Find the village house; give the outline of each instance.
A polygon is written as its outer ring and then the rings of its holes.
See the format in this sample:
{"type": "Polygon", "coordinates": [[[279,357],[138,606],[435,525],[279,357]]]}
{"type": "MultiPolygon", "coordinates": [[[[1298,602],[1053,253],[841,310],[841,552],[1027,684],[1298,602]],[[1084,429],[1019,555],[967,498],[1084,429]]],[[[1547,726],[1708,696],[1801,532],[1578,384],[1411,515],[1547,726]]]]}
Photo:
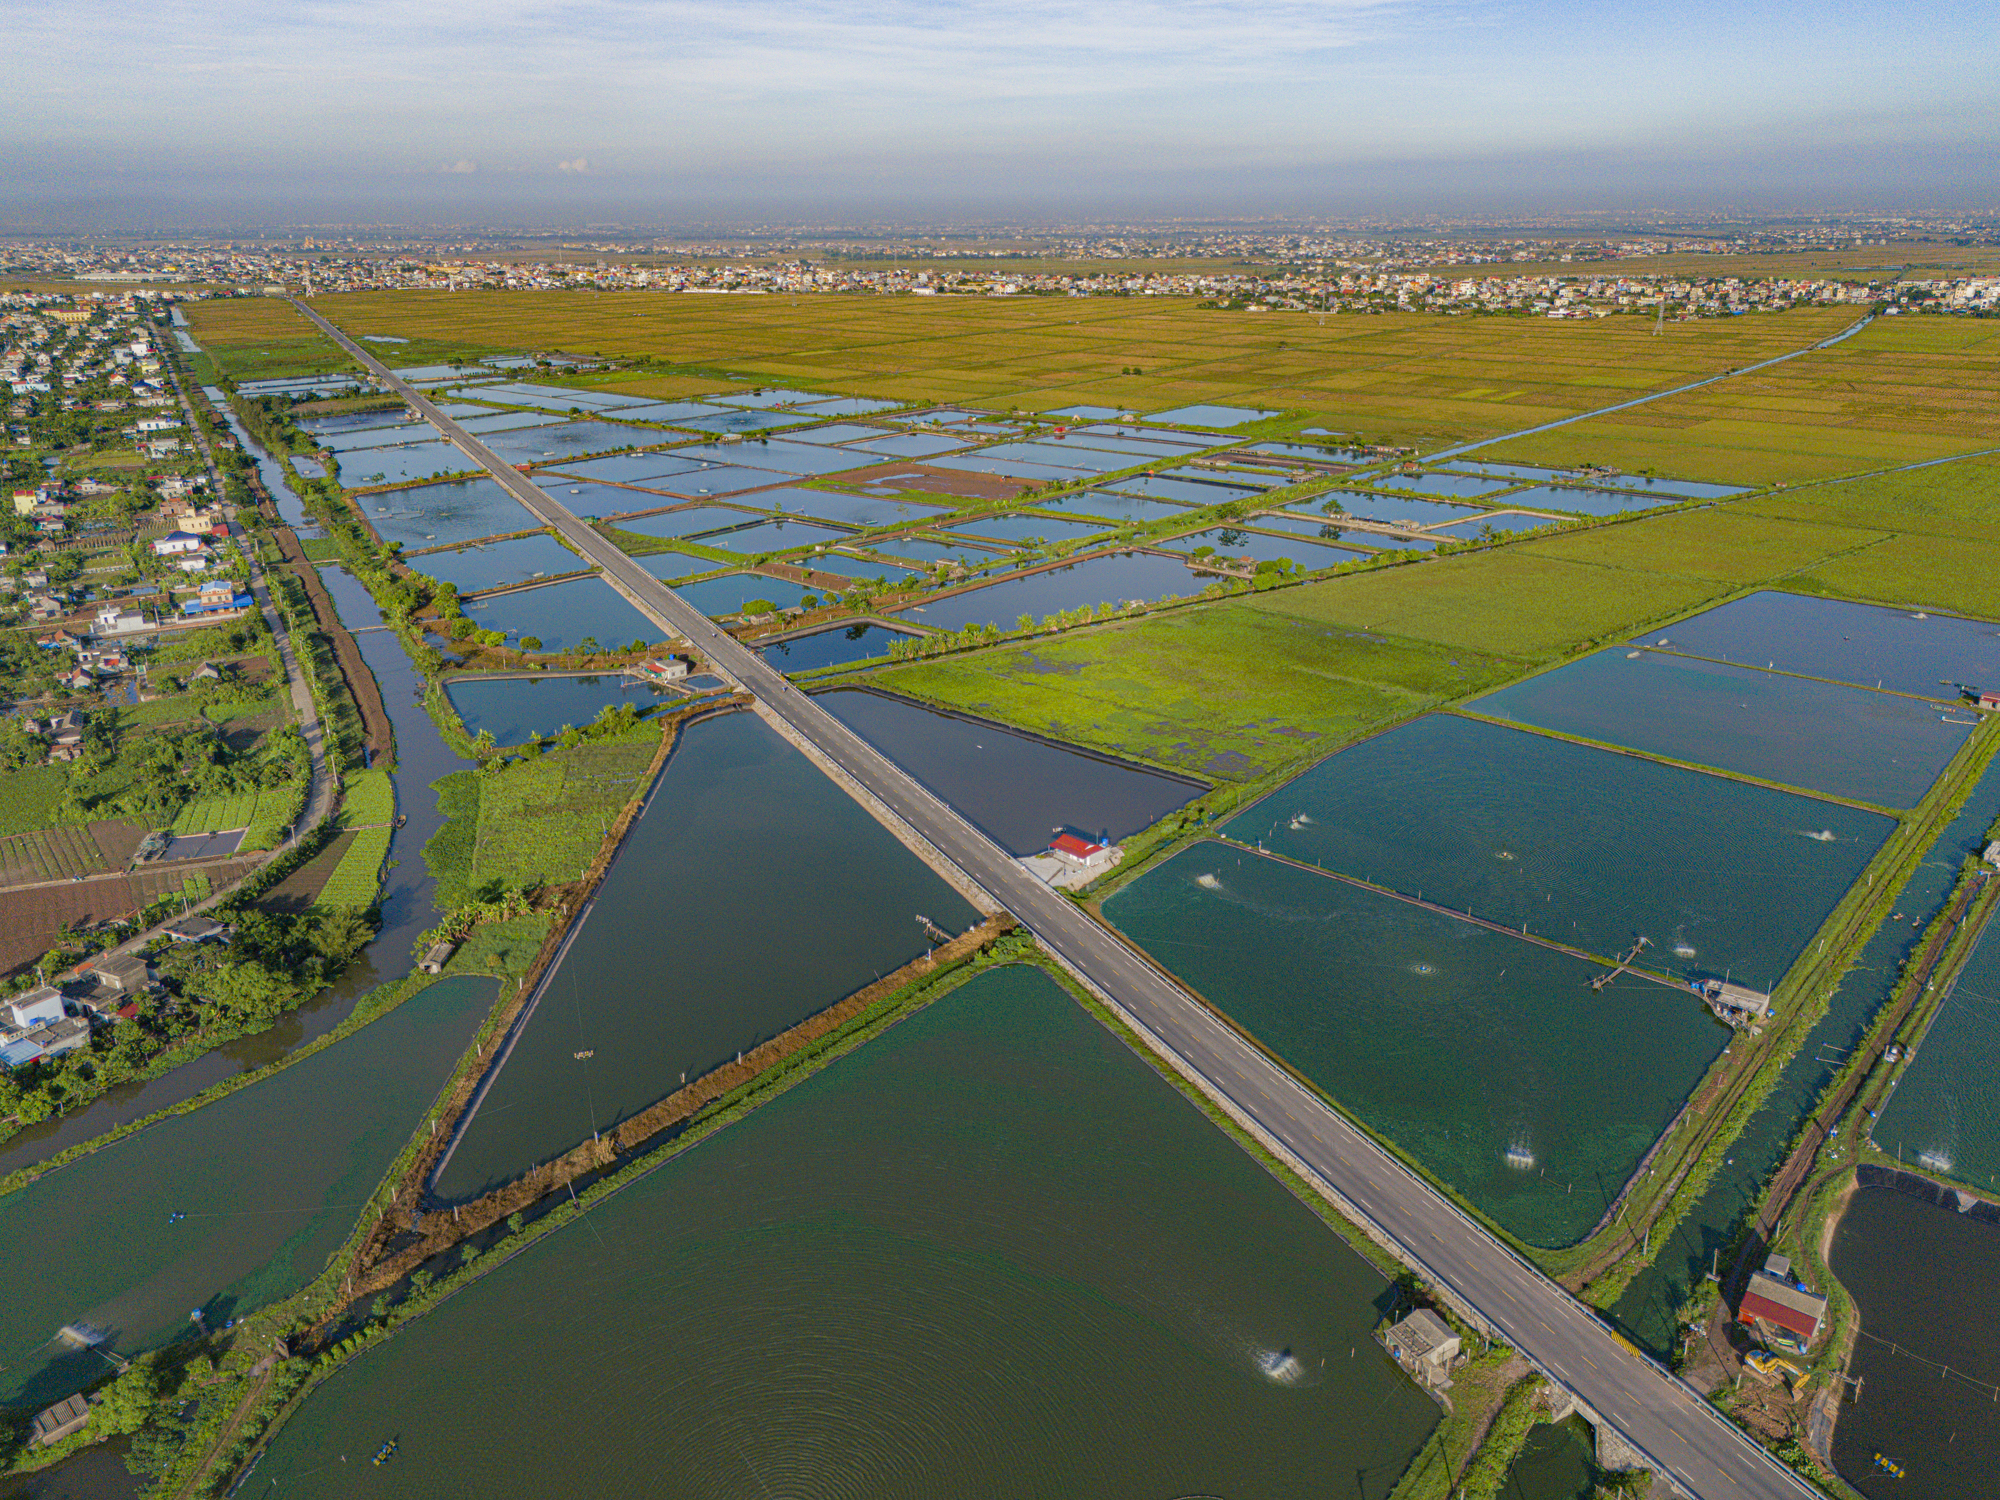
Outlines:
{"type": "Polygon", "coordinates": [[[1114,844],[1092,840],[1067,831],[1056,836],[1048,846],[1049,853],[1074,870],[1094,872],[1108,869],[1122,858],[1122,848],[1114,844]]]}
{"type": "Polygon", "coordinates": [[[1828,1299],[1806,1290],[1792,1275],[1789,1258],[1772,1254],[1763,1268],[1753,1273],[1739,1303],[1736,1321],[1755,1330],[1766,1342],[1804,1353],[1824,1327],[1828,1299]]]}
{"type": "Polygon", "coordinates": [[[202,535],[182,530],[176,530],[152,541],[151,546],[155,555],[161,557],[180,556],[204,551],[208,545],[208,539],[202,535]]]}

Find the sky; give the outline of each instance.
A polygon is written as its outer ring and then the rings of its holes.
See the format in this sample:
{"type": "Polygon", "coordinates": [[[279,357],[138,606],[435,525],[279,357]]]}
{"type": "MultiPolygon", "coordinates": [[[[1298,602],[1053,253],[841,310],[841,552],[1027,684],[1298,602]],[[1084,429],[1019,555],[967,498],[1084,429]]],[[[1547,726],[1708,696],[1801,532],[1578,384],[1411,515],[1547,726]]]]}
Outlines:
{"type": "Polygon", "coordinates": [[[759,218],[798,223],[853,216],[1065,218],[1277,213],[1301,215],[1663,207],[1687,210],[1990,207],[2000,198],[2000,99],[1987,46],[1992,10],[1950,0],[1925,7],[1919,25],[1876,3],[1485,3],[1481,0],[763,0],[152,0],[44,0],[9,9],[9,87],[0,108],[0,223],[203,224],[349,220],[680,223],[759,218]]]}

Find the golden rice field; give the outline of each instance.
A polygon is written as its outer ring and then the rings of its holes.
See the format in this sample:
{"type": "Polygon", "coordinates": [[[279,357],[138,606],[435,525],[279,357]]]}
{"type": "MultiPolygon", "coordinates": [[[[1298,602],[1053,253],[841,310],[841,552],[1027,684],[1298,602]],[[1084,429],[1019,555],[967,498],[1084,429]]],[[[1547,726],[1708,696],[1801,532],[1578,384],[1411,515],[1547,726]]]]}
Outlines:
{"type": "MultiPolygon", "coordinates": [[[[352,335],[387,334],[412,340],[395,358],[553,349],[663,360],[673,383],[628,378],[620,387],[680,395],[730,374],[842,393],[1041,410],[1083,401],[1150,412],[1195,401],[1279,408],[1310,424],[1426,448],[1534,425],[1791,351],[1846,326],[1852,313],[1822,309],[1675,325],[1659,338],[1643,318],[1561,321],[1536,318],[1230,312],[1200,308],[1187,299],[711,296],[577,292],[467,293],[387,292],[322,295],[314,306],[352,335]]],[[[229,363],[240,348],[267,348],[283,334],[285,310],[262,300],[203,303],[190,311],[197,338],[229,363]]]]}
{"type": "Polygon", "coordinates": [[[1497,445],[1480,456],[1534,463],[1605,462],[1629,470],[1655,469],[1672,475],[1755,484],[1816,479],[1895,466],[2000,445],[2000,321],[1937,316],[1880,317],[1859,334],[1835,346],[1765,370],[1549,432],[1497,445]]]}

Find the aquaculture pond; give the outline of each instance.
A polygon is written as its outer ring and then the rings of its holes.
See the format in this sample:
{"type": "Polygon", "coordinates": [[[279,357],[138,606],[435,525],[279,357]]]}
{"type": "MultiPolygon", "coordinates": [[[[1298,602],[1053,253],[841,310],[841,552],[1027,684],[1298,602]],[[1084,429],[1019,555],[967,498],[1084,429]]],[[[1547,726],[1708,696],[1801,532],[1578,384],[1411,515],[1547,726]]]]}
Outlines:
{"type": "Polygon", "coordinates": [[[642,710],[682,701],[682,694],[617,674],[553,675],[519,677],[463,677],[444,683],[446,695],[472,737],[489,731],[500,746],[516,746],[536,737],[558,734],[567,726],[582,726],[596,719],[604,708],[629,703],[642,710]]]}
{"type": "Polygon", "coordinates": [[[538,524],[534,516],[493,478],[485,477],[357,496],[353,502],[385,542],[399,542],[409,549],[455,543],[531,529],[538,524]]]}
{"type": "Polygon", "coordinates": [[[782,438],[761,438],[738,447],[705,444],[678,451],[689,457],[716,463],[740,462],[756,468],[773,470],[794,477],[830,474],[875,463],[873,456],[853,454],[837,447],[795,442],[782,438]]]}
{"type": "Polygon", "coordinates": [[[1869,1134],[1880,1149],[1901,1154],[1899,1159],[1966,1182],[1987,1193],[2000,1193],[2000,936],[1988,929],[1965,964],[1922,1041],[1916,1061],[1907,1068],[1869,1134]]]}
{"type": "Polygon", "coordinates": [[[523,430],[482,435],[480,441],[507,462],[519,464],[551,462],[577,455],[630,447],[659,439],[660,434],[634,427],[605,422],[585,421],[535,427],[523,430]]]}
{"type": "Polygon", "coordinates": [[[1093,521],[1055,518],[1023,513],[1008,513],[976,517],[958,522],[946,529],[955,535],[961,533],[972,539],[986,539],[1007,542],[1023,542],[1035,539],[1053,542],[1097,534],[1112,529],[1109,525],[1093,521]]]}
{"type": "Polygon", "coordinates": [[[1594,1439],[1591,1429],[1581,1416],[1574,1416],[1559,1424],[1539,1424],[1533,1428],[1498,1492],[1495,1500],[1593,1500],[1598,1494],[1594,1439]]]}
{"type": "Polygon", "coordinates": [[[1287,507],[1297,513],[1322,515],[1337,523],[1342,513],[1376,523],[1424,526],[1479,518],[1482,513],[1475,509],[1433,501],[1374,495],[1342,490],[1328,496],[1317,496],[1287,507]]]}
{"type": "Polygon", "coordinates": [[[387,448],[363,450],[346,455],[339,463],[340,483],[348,488],[416,482],[447,474],[467,472],[480,467],[453,444],[439,440],[387,448]]]}
{"type": "Polygon", "coordinates": [[[943,457],[926,461],[934,467],[963,472],[992,474],[1024,480],[1065,483],[1084,477],[1087,471],[1073,465],[1060,465],[1018,458],[988,458],[977,452],[958,457],[943,457]]]}
{"type": "Polygon", "coordinates": [[[439,439],[439,432],[427,422],[418,421],[348,430],[322,437],[321,446],[332,449],[344,466],[364,462],[364,450],[398,446],[439,439]]]}
{"type": "Polygon", "coordinates": [[[1590,1233],[1730,1036],[1685,990],[1626,975],[1593,992],[1603,966],[1237,847],[1203,840],[1108,897],[1103,909],[1114,925],[1364,1124],[1395,1143],[1508,1231],[1537,1246],[1569,1245],[1590,1233]]]}
{"type": "Polygon", "coordinates": [[[834,627],[762,646],[759,653],[778,670],[795,674],[846,663],[886,656],[894,642],[912,640],[912,634],[872,623],[834,627]]]}
{"type": "Polygon", "coordinates": [[[561,465],[557,477],[565,476],[621,484],[643,484],[653,479],[690,472],[705,467],[700,461],[683,457],[671,452],[626,453],[561,465]]]}
{"type": "Polygon", "coordinates": [[[1177,552],[1192,553],[1205,546],[1228,558],[1246,557],[1255,561],[1288,560],[1310,571],[1356,560],[1353,553],[1315,542],[1234,527],[1214,527],[1205,530],[1177,536],[1155,544],[1177,552]]]}
{"type": "Polygon", "coordinates": [[[1208,789],[1205,784],[894,697],[857,688],[832,690],[815,697],[819,703],[1012,853],[1021,856],[1043,853],[1055,833],[1067,829],[1117,841],[1143,830],[1208,789]]]}
{"type": "Polygon", "coordinates": [[[850,579],[880,579],[900,584],[908,584],[915,569],[885,562],[879,559],[865,559],[838,553],[817,553],[799,560],[799,564],[816,572],[836,575],[850,579]]]}
{"type": "Polygon", "coordinates": [[[973,570],[1005,559],[1010,555],[1005,551],[937,540],[920,536],[871,541],[864,544],[868,551],[894,557],[900,557],[926,564],[949,561],[961,563],[973,570]]]}
{"type": "Polygon", "coordinates": [[[1824,1088],[1889,997],[1907,959],[1917,950],[1921,933],[1947,901],[1965,857],[1983,847],[1986,830],[2000,814],[2000,766],[1990,766],[1896,897],[1894,913],[1877,931],[1854,966],[1840,980],[1825,1015],[1802,1042],[1761,1109],[1751,1117],[1701,1199],[1689,1210],[1650,1266],[1639,1274],[1609,1316],[1617,1327],[1662,1359],[1674,1352],[1679,1335],[1676,1312],[1731,1240],[1734,1228],[1752,1210],[1775,1163],[1815,1105],[1824,1088]]]}
{"type": "Polygon", "coordinates": [[[815,519],[872,527],[888,526],[899,523],[915,525],[927,523],[949,512],[939,507],[898,498],[855,495],[800,489],[762,492],[756,498],[758,504],[782,511],[795,512],[815,519]]]}
{"type": "Polygon", "coordinates": [[[257,1473],[289,1496],[350,1495],[355,1466],[394,1432],[399,1495],[626,1497],[641,1472],[649,1495],[702,1499],[751,1488],[800,1496],[1092,1495],[1278,1497],[1308,1492],[1338,1473],[1343,1496],[1383,1500],[1437,1421],[1437,1408],[1397,1371],[1370,1336],[1390,1291],[1376,1273],[1038,970],[990,970],[649,1175],[461,1293],[323,1386],[279,1435],[257,1473]]]}
{"type": "Polygon", "coordinates": [[[854,451],[892,458],[919,460],[963,449],[967,444],[965,438],[926,433],[883,433],[857,442],[854,451]]]}
{"type": "Polygon", "coordinates": [[[108,1347],[127,1357],[180,1335],[197,1307],[211,1326],[290,1292],[316,1275],[346,1235],[487,1013],[497,987],[490,979],[455,978],[440,982],[351,1037],[192,1114],[174,1117],[0,1199],[0,1252],[11,1266],[61,1266],[61,1274],[16,1279],[0,1309],[0,1400],[23,1406],[47,1404],[99,1378],[106,1366],[97,1351],[70,1349],[54,1337],[67,1324],[88,1324],[106,1333],[108,1347]]]}
{"type": "Polygon", "coordinates": [[[585,570],[591,565],[549,533],[540,534],[451,550],[405,557],[409,566],[429,576],[454,585],[463,593],[527,582],[535,578],[585,570]]]}
{"type": "Polygon", "coordinates": [[[1972,715],[1954,723],[1931,705],[1833,683],[1684,658],[1657,651],[1609,649],[1476,700],[1472,706],[1483,713],[1656,754],[1895,808],[1914,807],[1974,727],[1972,715]]]}
{"type": "Polygon", "coordinates": [[[596,519],[680,504],[678,497],[635,488],[594,482],[566,483],[557,474],[537,475],[537,481],[548,494],[573,514],[585,518],[596,519]]]}
{"type": "Polygon", "coordinates": [[[846,529],[795,519],[784,519],[745,526],[703,536],[706,545],[748,555],[795,549],[852,537],[855,533],[846,529]]]}
{"type": "Polygon", "coordinates": [[[1141,496],[1119,494],[1104,490],[1094,490],[1081,493],[1047,498],[1038,502],[1041,508],[1062,510],[1073,515],[1102,517],[1116,524],[1135,524],[1167,517],[1190,514],[1186,506],[1141,496]]]}
{"type": "Polygon", "coordinates": [[[2000,1462],[2000,1412],[1993,1389],[2000,1367],[1995,1331],[2000,1324],[2000,1211],[1984,1202],[1963,1209],[1954,1194],[1903,1175],[1862,1168],[1863,1185],[1851,1198],[1832,1237],[1830,1264],[1854,1301],[1862,1323],[1848,1372],[1862,1381],[1862,1400],[1843,1401],[1832,1439],[1837,1473],[1870,1500],[1958,1500],[1991,1492],[1994,1469],[2000,1462]],[[1878,1452],[1899,1466],[1905,1477],[1888,1474],[1873,1462],[1878,1452]]]}
{"type": "Polygon", "coordinates": [[[1217,506],[1232,500],[1254,497],[1258,492],[1252,488],[1209,480],[1198,481],[1162,477],[1153,473],[1109,482],[1104,488],[1115,492],[1168,499],[1199,507],[1217,506]]]}
{"type": "Polygon", "coordinates": [[[957,894],[803,756],[753,714],[737,713],[689,725],[566,952],[546,979],[531,1017],[437,1182],[448,1198],[469,1198],[593,1136],[714,1068],[924,953],[930,944],[919,915],[954,933],[973,925],[978,916],[957,894]]]}
{"type": "Polygon", "coordinates": [[[1350,528],[1343,530],[1329,518],[1317,518],[1309,514],[1292,514],[1285,511],[1257,515],[1252,522],[1256,527],[1309,537],[1345,548],[1375,549],[1396,545],[1396,539],[1382,534],[1350,528]]]}
{"type": "Polygon", "coordinates": [[[669,581],[701,573],[711,572],[724,565],[709,559],[700,558],[676,551],[664,551],[638,556],[633,559],[637,565],[656,578],[669,581]]]}
{"type": "Polygon", "coordinates": [[[1212,404],[1193,404],[1145,415],[1148,422],[1168,423],[1183,422],[1203,427],[1229,428],[1243,425],[1280,414],[1275,410],[1212,404]]]}
{"type": "Polygon", "coordinates": [[[1975,687],[2000,685],[2000,626],[1987,622],[1764,590],[1681,621],[1646,638],[1645,644],[1751,666],[1764,666],[1868,687],[1956,700],[1961,682],[1975,687]]]}
{"type": "Polygon", "coordinates": [[[1431,535],[1459,540],[1469,540],[1482,538],[1490,534],[1509,534],[1538,530],[1559,525],[1558,521],[1550,517],[1503,512],[1487,512],[1474,519],[1434,529],[1431,535]]]}
{"type": "Polygon", "coordinates": [[[760,512],[710,504],[626,519],[617,523],[616,530],[661,538],[679,538],[756,522],[763,518],[760,512]]]}
{"type": "Polygon", "coordinates": [[[478,627],[541,640],[540,651],[553,653],[576,649],[592,639],[607,649],[622,649],[637,641],[654,645],[670,636],[603,580],[591,576],[465,603],[465,613],[478,627]]]}
{"type": "Polygon", "coordinates": [[[707,578],[691,584],[674,583],[675,593],[709,617],[726,617],[741,613],[752,603],[761,601],[782,609],[797,606],[808,591],[800,584],[759,574],[738,572],[707,578]]]}
{"type": "Polygon", "coordinates": [[[1428,899],[1602,955],[1620,954],[1645,936],[1645,965],[1693,977],[1732,977],[1769,991],[1895,827],[1887,816],[1448,714],[1433,714],[1350,747],[1312,768],[1226,824],[1225,833],[1280,854],[1428,899]]]}
{"type": "Polygon", "coordinates": [[[1376,476],[1367,482],[1384,489],[1426,495],[1477,498],[1508,487],[1505,481],[1441,472],[1413,475],[1392,473],[1376,476]]]}
{"type": "Polygon", "coordinates": [[[914,622],[945,629],[988,623],[1011,627],[1023,613],[1036,618],[1086,604],[1155,601],[1172,596],[1198,594],[1207,581],[1196,577],[1180,559],[1148,553],[1126,552],[1089,558],[942,598],[900,613],[914,622]]]}
{"type": "Polygon", "coordinates": [[[1610,516],[1676,503],[1677,496],[1649,496],[1601,489],[1564,486],[1539,486],[1507,494],[1495,502],[1529,509],[1548,510],[1596,516],[1610,516]]]}

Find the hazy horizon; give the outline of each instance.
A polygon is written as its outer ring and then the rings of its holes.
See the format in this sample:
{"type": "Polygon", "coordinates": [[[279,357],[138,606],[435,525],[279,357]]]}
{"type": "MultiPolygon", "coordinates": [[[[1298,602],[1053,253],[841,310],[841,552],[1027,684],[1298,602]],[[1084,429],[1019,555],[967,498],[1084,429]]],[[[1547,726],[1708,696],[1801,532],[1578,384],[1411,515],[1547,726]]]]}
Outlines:
{"type": "Polygon", "coordinates": [[[2000,117],[1977,35],[1988,12],[1955,2],[1890,35],[1879,8],[1642,4],[1607,13],[1576,5],[1367,0],[1250,5],[1231,0],[1102,9],[1064,0],[970,1],[943,12],[897,0],[839,6],[808,0],[750,10],[702,0],[579,0],[565,7],[441,0],[419,14],[375,0],[322,0],[277,12],[232,0],[115,10],[106,0],[62,0],[16,17],[18,81],[1,138],[0,222],[11,228],[209,226],[298,220],[648,224],[746,216],[1035,217],[1683,209],[1985,209],[1995,203],[2000,117]]]}

